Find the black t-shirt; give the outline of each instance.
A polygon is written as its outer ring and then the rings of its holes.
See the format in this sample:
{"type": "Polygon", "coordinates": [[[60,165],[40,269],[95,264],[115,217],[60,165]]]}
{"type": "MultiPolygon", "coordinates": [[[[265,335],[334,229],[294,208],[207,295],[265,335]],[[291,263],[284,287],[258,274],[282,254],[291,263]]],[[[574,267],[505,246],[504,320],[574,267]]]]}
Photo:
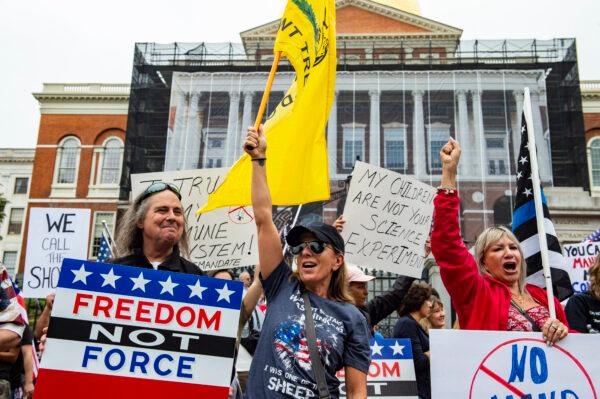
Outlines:
{"type": "Polygon", "coordinates": [[[600,300],[588,293],[580,293],[582,294],[577,294],[570,298],[565,309],[566,315],[571,329],[577,330],[582,333],[591,333],[600,334],[600,300]]]}
{"type": "MultiPolygon", "coordinates": [[[[188,274],[203,275],[205,274],[198,266],[180,256],[179,248],[175,246],[172,253],[162,264],[158,265],[158,270],[184,273],[188,274]]],[[[140,248],[135,248],[133,254],[118,258],[108,260],[108,263],[125,265],[126,266],[133,266],[151,269],[153,269],[152,265],[144,254],[140,248]]]]}

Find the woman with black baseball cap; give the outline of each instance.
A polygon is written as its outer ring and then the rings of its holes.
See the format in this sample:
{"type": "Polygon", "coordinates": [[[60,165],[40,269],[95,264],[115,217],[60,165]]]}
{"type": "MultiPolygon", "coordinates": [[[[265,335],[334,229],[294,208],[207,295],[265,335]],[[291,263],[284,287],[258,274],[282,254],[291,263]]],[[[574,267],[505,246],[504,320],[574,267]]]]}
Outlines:
{"type": "Polygon", "coordinates": [[[344,367],[346,396],[350,398],[366,398],[366,378],[370,362],[369,333],[365,319],[352,302],[345,279],[344,241],[335,228],[329,225],[318,223],[294,227],[286,238],[297,265],[297,271],[293,272],[284,259],[279,234],[272,219],[272,203],[267,182],[266,163],[266,139],[261,125],[259,131],[249,127],[244,149],[252,157],[252,203],[258,235],[259,260],[261,265],[260,277],[268,303],[268,309],[250,371],[246,398],[313,397],[339,397],[339,384],[335,373],[344,367]],[[313,341],[310,336],[311,328],[305,326],[306,314],[312,315],[316,337],[313,341]],[[310,355],[311,350],[318,353],[317,360],[310,355]],[[313,312],[304,312],[311,307],[313,312]],[[305,306],[307,297],[309,306],[305,306]]]}

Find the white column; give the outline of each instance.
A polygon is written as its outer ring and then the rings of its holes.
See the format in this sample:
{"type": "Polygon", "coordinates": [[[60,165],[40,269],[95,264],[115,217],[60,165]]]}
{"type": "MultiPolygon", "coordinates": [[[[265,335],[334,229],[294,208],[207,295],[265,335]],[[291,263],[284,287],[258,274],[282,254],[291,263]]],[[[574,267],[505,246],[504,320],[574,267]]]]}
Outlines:
{"type": "Polygon", "coordinates": [[[243,93],[244,101],[243,106],[242,123],[239,130],[240,132],[240,139],[235,152],[237,159],[242,155],[242,146],[245,141],[247,132],[247,128],[252,124],[251,118],[252,110],[252,103],[254,92],[252,91],[246,91],[243,93]]]}
{"type": "Polygon", "coordinates": [[[471,164],[470,157],[472,154],[468,148],[471,144],[469,138],[468,108],[467,103],[467,94],[465,90],[459,90],[456,92],[458,103],[458,130],[457,139],[463,149],[462,156],[464,159],[459,165],[459,174],[464,176],[469,169],[469,165],[471,164]]]}
{"type": "Polygon", "coordinates": [[[190,94],[188,111],[186,121],[186,130],[185,139],[180,153],[184,154],[178,168],[180,170],[184,170],[196,168],[199,161],[199,157],[201,142],[201,128],[198,117],[199,103],[201,93],[195,92],[190,94]]]}
{"type": "Polygon", "coordinates": [[[426,154],[423,107],[423,98],[424,92],[420,90],[416,90],[412,92],[414,105],[413,114],[413,119],[412,123],[413,127],[413,168],[415,177],[419,178],[423,178],[426,174],[425,164],[426,154]]]}
{"type": "Polygon", "coordinates": [[[337,130],[337,96],[339,92],[335,91],[332,105],[327,127],[327,143],[328,153],[329,175],[330,179],[337,174],[337,130]]]}
{"type": "Polygon", "coordinates": [[[486,173],[485,157],[482,160],[482,146],[485,146],[484,133],[483,118],[481,98],[481,90],[472,90],[472,102],[474,121],[474,125],[473,134],[471,135],[473,144],[472,151],[472,157],[471,170],[476,176],[481,175],[485,175],[486,173]]]}
{"type": "Polygon", "coordinates": [[[186,131],[188,99],[189,97],[188,93],[180,92],[178,98],[175,110],[176,113],[173,131],[169,133],[167,137],[166,150],[164,169],[166,171],[178,169],[178,164],[183,155],[181,151],[182,144],[186,131]]]}
{"type": "Polygon", "coordinates": [[[550,162],[551,156],[550,152],[549,139],[545,137],[543,129],[542,117],[540,107],[540,95],[539,91],[531,91],[532,114],[535,132],[535,137],[537,149],[540,177],[543,181],[547,181],[551,179],[550,169],[551,170],[550,162]]]}
{"type": "Polygon", "coordinates": [[[232,165],[234,156],[239,138],[239,108],[240,92],[236,91],[230,91],[229,94],[230,100],[227,130],[227,134],[224,145],[225,145],[225,158],[222,166],[228,167],[232,165]]]}
{"type": "Polygon", "coordinates": [[[369,90],[370,100],[370,130],[369,135],[370,139],[369,152],[369,163],[373,165],[380,166],[380,90],[369,90]]]}
{"type": "Polygon", "coordinates": [[[514,156],[513,165],[516,165],[517,163],[521,141],[521,128],[524,98],[524,94],[522,90],[513,90],[513,96],[515,100],[516,106],[516,110],[515,121],[513,124],[513,130],[512,135],[514,156]]]}

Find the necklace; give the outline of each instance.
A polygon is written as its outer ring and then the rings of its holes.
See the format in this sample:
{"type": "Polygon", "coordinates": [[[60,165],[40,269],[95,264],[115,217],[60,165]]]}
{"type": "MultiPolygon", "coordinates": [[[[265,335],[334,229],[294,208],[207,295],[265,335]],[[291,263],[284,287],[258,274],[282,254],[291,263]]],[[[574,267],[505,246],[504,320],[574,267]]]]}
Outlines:
{"type": "Polygon", "coordinates": [[[512,295],[516,301],[518,305],[522,308],[526,307],[524,306],[527,300],[527,296],[528,297],[526,292],[522,294],[520,293],[515,294],[513,291],[512,295]]]}

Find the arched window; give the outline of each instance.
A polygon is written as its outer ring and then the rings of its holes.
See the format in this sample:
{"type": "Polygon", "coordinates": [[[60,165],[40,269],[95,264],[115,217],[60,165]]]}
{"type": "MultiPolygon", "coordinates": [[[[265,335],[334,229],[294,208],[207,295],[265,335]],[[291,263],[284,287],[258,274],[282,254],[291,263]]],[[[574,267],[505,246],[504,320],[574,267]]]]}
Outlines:
{"type": "Polygon", "coordinates": [[[590,177],[590,184],[592,192],[596,191],[596,192],[600,191],[600,136],[591,139],[588,144],[588,161],[590,177]]]}
{"type": "Polygon", "coordinates": [[[105,142],[102,160],[100,184],[118,184],[120,180],[123,147],[121,141],[116,138],[111,138],[105,142]]]}
{"type": "Polygon", "coordinates": [[[58,166],[58,172],[56,175],[56,183],[61,184],[75,184],[76,179],[80,148],[79,141],[73,137],[69,137],[63,141],[58,150],[59,161],[58,166]]]}

